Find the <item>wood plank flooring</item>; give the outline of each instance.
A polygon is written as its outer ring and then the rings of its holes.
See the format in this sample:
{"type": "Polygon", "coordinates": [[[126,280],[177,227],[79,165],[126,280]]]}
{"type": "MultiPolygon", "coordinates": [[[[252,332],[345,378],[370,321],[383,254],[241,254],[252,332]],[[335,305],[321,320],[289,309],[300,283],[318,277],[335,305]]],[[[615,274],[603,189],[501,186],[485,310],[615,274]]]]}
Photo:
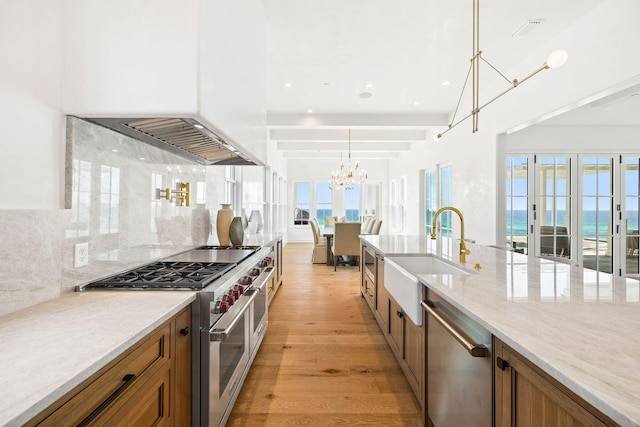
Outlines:
{"type": "Polygon", "coordinates": [[[360,294],[360,276],[357,266],[339,266],[335,273],[332,266],[311,263],[312,244],[290,243],[283,248],[283,284],[270,306],[268,330],[226,426],[422,426],[421,409],[365,301],[360,294]]]}

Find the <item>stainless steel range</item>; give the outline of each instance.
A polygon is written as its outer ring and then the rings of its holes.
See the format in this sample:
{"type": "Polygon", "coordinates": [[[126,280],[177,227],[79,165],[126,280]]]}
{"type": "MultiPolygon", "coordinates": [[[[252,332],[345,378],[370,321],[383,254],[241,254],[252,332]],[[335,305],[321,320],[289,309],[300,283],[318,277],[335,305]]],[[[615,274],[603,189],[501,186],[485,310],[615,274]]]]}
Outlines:
{"type": "Polygon", "coordinates": [[[197,291],[197,298],[192,310],[192,326],[198,325],[199,334],[192,334],[192,426],[219,426],[224,425],[266,331],[268,320],[268,290],[273,272],[273,254],[270,248],[204,246],[199,248],[107,277],[78,287],[79,291],[131,290],[136,291],[197,291]]]}

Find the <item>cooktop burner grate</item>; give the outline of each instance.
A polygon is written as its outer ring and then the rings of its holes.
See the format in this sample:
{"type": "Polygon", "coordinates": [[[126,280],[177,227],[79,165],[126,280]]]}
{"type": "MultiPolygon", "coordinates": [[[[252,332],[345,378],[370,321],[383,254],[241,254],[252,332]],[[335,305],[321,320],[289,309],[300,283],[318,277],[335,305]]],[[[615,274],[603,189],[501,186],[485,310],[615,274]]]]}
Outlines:
{"type": "Polygon", "coordinates": [[[236,263],[202,262],[157,262],[99,280],[87,285],[86,289],[123,289],[199,289],[203,288],[235,267],[236,263]]]}

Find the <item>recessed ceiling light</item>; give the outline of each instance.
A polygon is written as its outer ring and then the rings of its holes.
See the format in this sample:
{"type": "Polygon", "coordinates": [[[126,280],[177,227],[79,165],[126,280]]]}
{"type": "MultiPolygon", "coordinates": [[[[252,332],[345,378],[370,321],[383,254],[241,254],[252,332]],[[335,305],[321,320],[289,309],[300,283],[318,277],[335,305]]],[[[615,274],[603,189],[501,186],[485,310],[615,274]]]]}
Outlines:
{"type": "Polygon", "coordinates": [[[194,127],[198,129],[202,129],[205,127],[199,124],[194,124],[194,127]]]}
{"type": "Polygon", "coordinates": [[[308,113],[313,113],[313,110],[312,109],[308,109],[307,112],[308,113]]]}
{"type": "Polygon", "coordinates": [[[371,82],[365,84],[366,89],[367,88],[372,88],[374,86],[373,83],[369,83],[371,82]]]}
{"type": "Polygon", "coordinates": [[[420,101],[414,101],[413,104],[414,106],[418,106],[420,105],[420,101]]]}
{"type": "Polygon", "coordinates": [[[115,153],[119,152],[119,150],[117,149],[112,149],[111,151],[115,153]]]}
{"type": "Polygon", "coordinates": [[[147,158],[144,157],[140,157],[139,160],[143,161],[147,158]]]}
{"type": "Polygon", "coordinates": [[[359,97],[362,98],[367,99],[365,98],[370,98],[372,95],[372,93],[370,92],[363,92],[359,94],[359,97]]]}
{"type": "Polygon", "coordinates": [[[330,86],[330,83],[326,82],[325,83],[324,81],[323,86],[330,86]]]}
{"type": "Polygon", "coordinates": [[[284,82],[284,87],[289,88],[293,87],[292,86],[292,84],[288,82],[286,82],[285,84],[284,82]]]}
{"type": "Polygon", "coordinates": [[[442,82],[442,86],[446,86],[450,85],[451,82],[447,80],[446,80],[442,82]]]}

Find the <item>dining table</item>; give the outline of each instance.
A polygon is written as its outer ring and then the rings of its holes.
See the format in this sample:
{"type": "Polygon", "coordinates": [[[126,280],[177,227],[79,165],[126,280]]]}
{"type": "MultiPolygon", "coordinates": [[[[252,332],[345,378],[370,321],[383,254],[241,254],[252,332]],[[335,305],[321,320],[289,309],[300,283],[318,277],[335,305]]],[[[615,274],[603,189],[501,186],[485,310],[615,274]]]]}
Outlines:
{"type": "Polygon", "coordinates": [[[331,248],[333,236],[334,236],[335,228],[334,226],[323,226],[322,234],[326,241],[326,252],[327,250],[326,259],[326,265],[333,265],[332,260],[332,253],[331,248]]]}

